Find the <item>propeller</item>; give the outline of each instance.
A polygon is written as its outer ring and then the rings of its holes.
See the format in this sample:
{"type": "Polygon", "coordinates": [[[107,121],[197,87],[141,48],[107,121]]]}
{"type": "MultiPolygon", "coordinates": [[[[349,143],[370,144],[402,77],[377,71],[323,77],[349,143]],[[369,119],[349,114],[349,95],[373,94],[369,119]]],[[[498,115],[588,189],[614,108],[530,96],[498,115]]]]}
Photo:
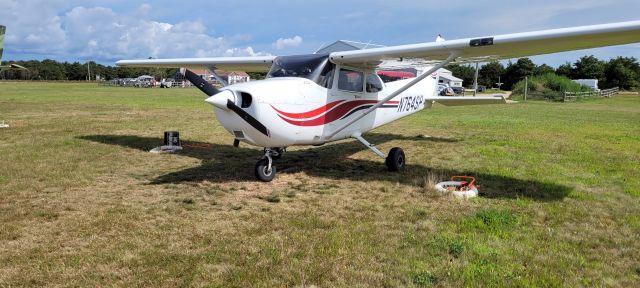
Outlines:
{"type": "Polygon", "coordinates": [[[232,91],[228,90],[220,91],[201,77],[188,69],[182,68],[180,71],[191,83],[204,93],[209,96],[205,101],[221,109],[234,112],[254,128],[269,138],[270,136],[269,130],[259,121],[240,107],[235,104],[235,96],[232,91]]]}
{"type": "Polygon", "coordinates": [[[180,73],[184,75],[191,83],[203,92],[209,96],[212,96],[219,93],[220,91],[214,87],[214,86],[207,82],[201,77],[190,70],[189,70],[185,68],[181,68],[180,73]]]}

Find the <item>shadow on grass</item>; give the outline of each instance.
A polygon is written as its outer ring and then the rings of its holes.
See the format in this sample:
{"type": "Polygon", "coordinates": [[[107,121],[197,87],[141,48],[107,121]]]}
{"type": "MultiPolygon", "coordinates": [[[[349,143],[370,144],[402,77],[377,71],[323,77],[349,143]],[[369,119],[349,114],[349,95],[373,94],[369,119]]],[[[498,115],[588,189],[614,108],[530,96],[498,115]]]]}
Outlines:
{"type": "MultiPolygon", "coordinates": [[[[347,158],[348,156],[365,149],[363,145],[355,141],[332,144],[301,150],[287,152],[282,159],[277,161],[277,173],[292,173],[303,172],[312,176],[339,180],[344,179],[359,181],[386,181],[417,186],[423,186],[428,175],[434,175],[439,181],[454,175],[473,175],[479,182],[483,196],[490,198],[528,198],[541,201],[550,201],[561,200],[572,191],[571,187],[545,182],[518,179],[499,175],[488,174],[478,171],[465,171],[435,168],[414,164],[407,165],[403,173],[388,173],[383,161],[372,161],[347,158]]],[[[208,181],[213,182],[231,182],[256,181],[253,175],[253,165],[261,156],[261,150],[202,142],[182,141],[183,149],[175,154],[200,159],[202,162],[200,166],[169,173],[152,180],[153,184],[175,183],[208,181]]],[[[148,151],[163,142],[162,138],[143,137],[128,135],[87,135],[78,138],[111,145],[118,145],[144,151],[148,151]]],[[[366,136],[370,142],[379,144],[393,140],[403,140],[449,142],[458,142],[452,139],[427,137],[410,137],[390,134],[370,133],[366,136]]]]}

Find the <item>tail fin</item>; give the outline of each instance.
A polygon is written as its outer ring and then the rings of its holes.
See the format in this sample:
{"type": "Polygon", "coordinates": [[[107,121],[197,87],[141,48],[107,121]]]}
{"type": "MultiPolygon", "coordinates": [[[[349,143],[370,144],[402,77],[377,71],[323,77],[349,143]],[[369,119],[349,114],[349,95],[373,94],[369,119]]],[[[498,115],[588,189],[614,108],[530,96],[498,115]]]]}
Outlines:
{"type": "Polygon", "coordinates": [[[1,25],[0,26],[0,65],[1,65],[3,50],[4,42],[4,38],[6,27],[1,25]]]}

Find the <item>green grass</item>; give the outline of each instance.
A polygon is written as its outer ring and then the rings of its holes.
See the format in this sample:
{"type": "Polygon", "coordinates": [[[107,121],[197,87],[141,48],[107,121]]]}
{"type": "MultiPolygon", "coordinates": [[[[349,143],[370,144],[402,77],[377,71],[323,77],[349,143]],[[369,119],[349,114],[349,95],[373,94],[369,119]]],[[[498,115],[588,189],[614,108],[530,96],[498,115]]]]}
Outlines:
{"type": "Polygon", "coordinates": [[[372,131],[365,137],[386,151],[395,146],[403,147],[408,157],[407,170],[400,174],[386,173],[383,160],[352,140],[318,147],[292,147],[278,163],[278,177],[269,184],[255,182],[252,169],[261,150],[244,145],[233,149],[231,136],[217,123],[202,95],[196,89],[145,89],[102,87],[90,84],[0,83],[0,119],[12,126],[0,132],[0,286],[312,286],[483,286],[639,286],[640,278],[640,96],[625,96],[566,104],[533,101],[502,106],[436,107],[372,131]],[[454,175],[474,175],[479,182],[482,196],[465,202],[438,195],[429,185],[454,175]],[[163,130],[179,130],[186,150],[172,155],[155,155],[145,151],[161,144],[163,130]]]}

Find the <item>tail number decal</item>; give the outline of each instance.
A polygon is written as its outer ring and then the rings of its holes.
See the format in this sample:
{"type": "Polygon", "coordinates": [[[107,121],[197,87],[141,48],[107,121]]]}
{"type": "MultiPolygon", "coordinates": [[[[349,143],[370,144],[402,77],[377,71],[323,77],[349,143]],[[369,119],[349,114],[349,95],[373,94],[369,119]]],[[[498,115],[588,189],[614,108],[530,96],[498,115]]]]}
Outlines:
{"type": "Polygon", "coordinates": [[[398,106],[398,108],[397,112],[406,112],[418,110],[420,108],[424,101],[424,97],[421,95],[417,96],[410,96],[402,97],[398,106]]]}

